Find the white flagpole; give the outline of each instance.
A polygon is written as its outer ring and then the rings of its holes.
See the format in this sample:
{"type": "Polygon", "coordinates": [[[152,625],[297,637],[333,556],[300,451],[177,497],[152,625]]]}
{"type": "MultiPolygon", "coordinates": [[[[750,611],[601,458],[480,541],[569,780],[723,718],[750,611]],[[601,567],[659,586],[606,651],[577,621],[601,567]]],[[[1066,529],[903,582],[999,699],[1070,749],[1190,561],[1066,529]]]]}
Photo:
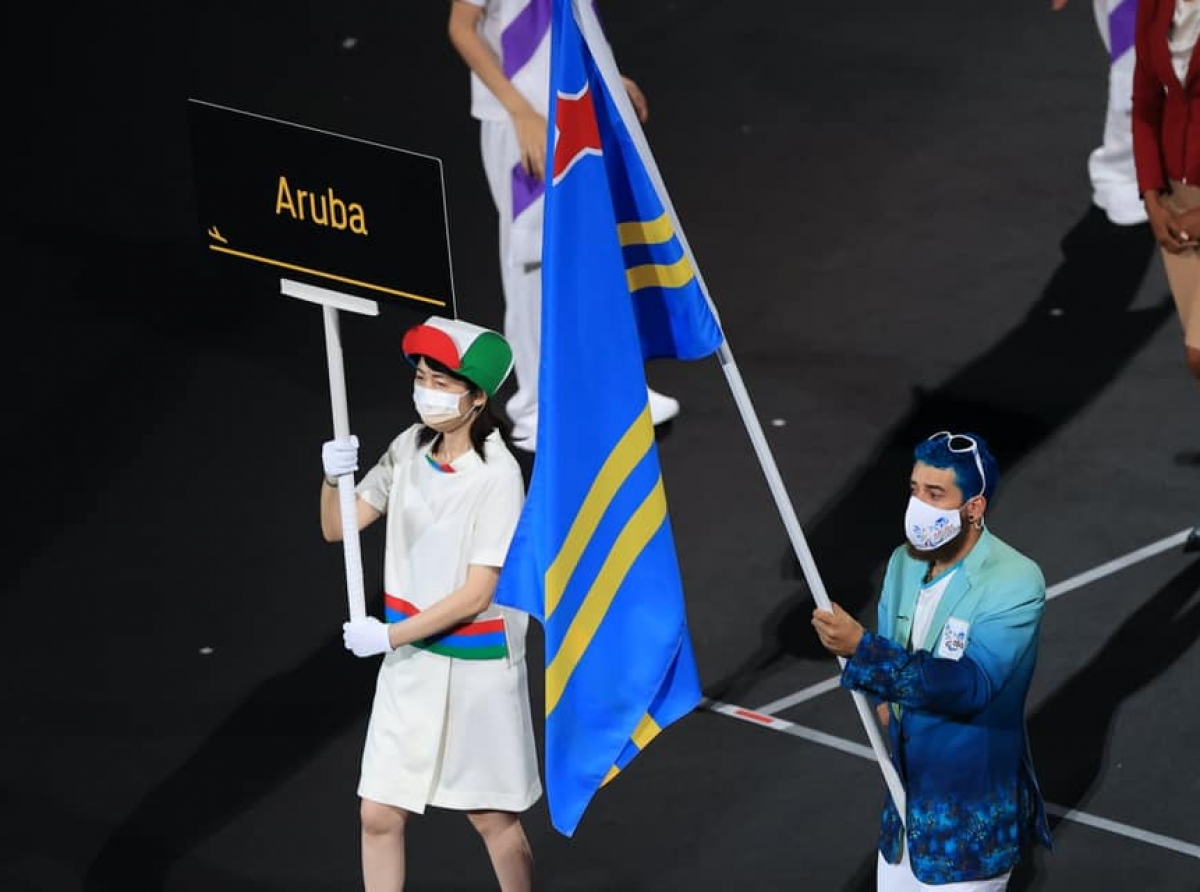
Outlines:
{"type": "MultiPolygon", "coordinates": [[[[718,358],[772,494],[816,605],[822,609],[831,610],[831,603],[758,418],[727,341],[725,339],[718,350],[718,358]]],[[[692,253],[623,84],[620,73],[590,0],[572,0],[576,21],[652,181],[656,188],[714,317],[720,318],[692,253]]],[[[906,811],[906,798],[904,788],[892,763],[873,711],[862,693],[853,690],[852,697],[894,803],[903,822],[906,811]]],[[[846,658],[838,657],[839,665],[845,666],[846,658]]]]}
{"type": "MultiPolygon", "coordinates": [[[[350,429],[342,347],[340,336],[339,309],[370,315],[378,315],[378,305],[373,301],[281,278],[281,292],[285,295],[322,305],[334,433],[337,438],[350,437],[350,429]]],[[[339,511],[341,522],[349,613],[350,620],[365,618],[365,595],[361,557],[354,473],[338,476],[339,511]]]]}

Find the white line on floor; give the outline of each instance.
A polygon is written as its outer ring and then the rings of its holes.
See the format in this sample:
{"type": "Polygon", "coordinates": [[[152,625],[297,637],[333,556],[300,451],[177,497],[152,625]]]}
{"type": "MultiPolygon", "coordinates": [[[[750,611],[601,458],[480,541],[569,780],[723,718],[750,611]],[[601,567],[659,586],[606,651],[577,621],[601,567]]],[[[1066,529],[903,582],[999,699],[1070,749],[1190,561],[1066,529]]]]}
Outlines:
{"type": "Polygon", "coordinates": [[[757,708],[756,712],[771,715],[836,689],[840,688],[840,674],[839,674],[789,695],[766,704],[757,708]]]}
{"type": "Polygon", "coordinates": [[[703,708],[747,722],[792,735],[860,757],[875,761],[874,751],[868,746],[851,741],[752,710],[706,698],[702,704],[703,708]]]}
{"type": "Polygon", "coordinates": [[[1093,569],[1082,573],[1047,588],[1046,599],[1050,600],[1077,588],[1112,574],[1161,553],[1183,545],[1192,531],[1190,527],[1173,535],[1100,565],[1093,569]]]}
{"type": "MultiPolygon", "coordinates": [[[[702,708],[752,724],[800,738],[872,761],[876,758],[870,747],[753,710],[726,703],[706,699],[702,704],[702,708]]],[[[1181,840],[1051,803],[1046,803],[1047,811],[1064,819],[1162,848],[1195,858],[1200,859],[1200,845],[1181,840]]]]}
{"type": "Polygon", "coordinates": [[[1169,849],[1200,860],[1200,845],[1194,844],[1086,813],[1050,803],[1046,803],[1047,811],[1069,820],[1160,847],[1169,849]]]}
{"type": "MultiPolygon", "coordinates": [[[[1046,601],[1051,600],[1073,590],[1110,575],[1149,558],[1182,545],[1193,530],[1189,527],[1177,533],[1143,547],[1051,586],[1046,591],[1046,601]]],[[[761,714],[772,715],[838,688],[840,676],[834,676],[757,708],[753,712],[761,714]]]]}

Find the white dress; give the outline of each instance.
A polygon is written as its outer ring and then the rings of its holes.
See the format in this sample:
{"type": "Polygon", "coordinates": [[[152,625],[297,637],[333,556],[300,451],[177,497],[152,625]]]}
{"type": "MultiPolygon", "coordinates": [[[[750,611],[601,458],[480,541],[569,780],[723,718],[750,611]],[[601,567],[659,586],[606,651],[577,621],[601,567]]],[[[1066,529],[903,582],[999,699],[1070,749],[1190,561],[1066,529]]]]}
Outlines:
{"type": "MultiPolygon", "coordinates": [[[[470,630],[399,648],[383,657],[364,748],[358,794],[363,798],[420,813],[428,806],[522,812],[541,796],[529,701],[524,646],[528,615],[494,604],[476,618],[470,630]],[[476,649],[473,659],[471,647],[478,641],[489,646],[476,649]]],[[[397,437],[357,487],[360,498],[386,514],[385,587],[390,619],[428,607],[464,583],[469,564],[501,567],[523,503],[523,482],[519,467],[496,432],[485,441],[486,463],[472,450],[452,462],[453,473],[436,468],[427,457],[428,447],[417,447],[417,424],[397,437]]]]}

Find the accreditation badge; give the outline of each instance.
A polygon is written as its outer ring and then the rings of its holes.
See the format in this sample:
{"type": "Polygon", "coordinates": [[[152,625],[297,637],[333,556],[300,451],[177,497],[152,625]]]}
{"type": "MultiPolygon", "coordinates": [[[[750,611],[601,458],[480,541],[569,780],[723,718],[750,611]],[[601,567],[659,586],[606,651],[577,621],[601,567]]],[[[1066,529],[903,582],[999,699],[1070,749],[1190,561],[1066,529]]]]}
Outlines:
{"type": "Polygon", "coordinates": [[[943,628],[935,655],[936,657],[957,660],[963,656],[969,640],[970,622],[952,617],[947,620],[943,628]]]}

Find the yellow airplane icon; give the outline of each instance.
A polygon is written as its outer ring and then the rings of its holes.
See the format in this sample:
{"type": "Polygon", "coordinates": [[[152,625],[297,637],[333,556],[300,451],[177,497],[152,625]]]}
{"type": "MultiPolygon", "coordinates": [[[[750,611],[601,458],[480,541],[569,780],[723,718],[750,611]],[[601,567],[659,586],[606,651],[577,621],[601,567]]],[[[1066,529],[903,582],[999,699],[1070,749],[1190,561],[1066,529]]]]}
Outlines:
{"type": "Polygon", "coordinates": [[[214,225],[209,227],[207,233],[210,238],[223,244],[229,244],[226,238],[222,236],[217,227],[214,225]]]}

